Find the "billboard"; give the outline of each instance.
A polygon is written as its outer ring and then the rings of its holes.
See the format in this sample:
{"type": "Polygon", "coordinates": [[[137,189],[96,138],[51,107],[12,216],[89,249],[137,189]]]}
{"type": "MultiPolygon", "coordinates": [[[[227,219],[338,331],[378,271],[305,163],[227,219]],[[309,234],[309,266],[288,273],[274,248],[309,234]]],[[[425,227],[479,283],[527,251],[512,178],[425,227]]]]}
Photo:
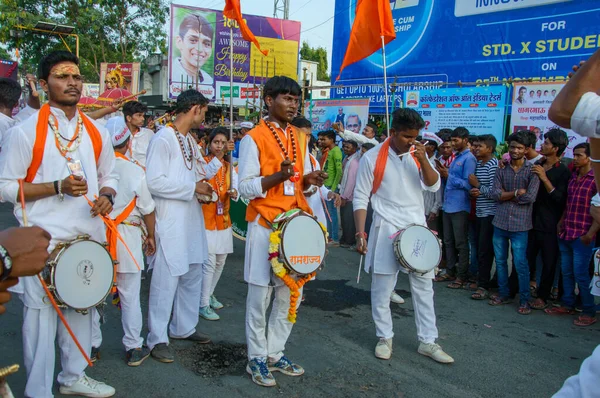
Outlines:
{"type": "Polygon", "coordinates": [[[315,132],[323,131],[331,129],[332,123],[341,122],[345,129],[352,131],[358,134],[362,132],[368,121],[369,107],[369,99],[349,99],[347,100],[324,100],[306,101],[304,109],[305,117],[311,121],[313,130],[315,132]]]}
{"type": "MultiPolygon", "coordinates": [[[[501,82],[510,80],[564,81],[572,66],[589,57],[600,45],[600,0],[389,0],[397,38],[386,46],[389,83],[396,77],[410,85],[437,86],[441,83],[472,82],[485,85],[489,82],[501,82]]],[[[332,61],[332,79],[336,78],[345,53],[355,13],[356,0],[336,0],[332,61]]],[[[369,57],[345,68],[338,84],[348,85],[381,82],[383,61],[382,52],[378,51],[369,57]]],[[[384,101],[382,96],[371,97],[371,113],[383,113],[384,101]]],[[[356,96],[348,89],[332,89],[332,97],[341,98],[364,97],[364,93],[356,96]]],[[[406,88],[400,84],[399,92],[406,88]]]]}
{"type": "Polygon", "coordinates": [[[106,90],[116,88],[123,88],[134,94],[139,92],[140,67],[140,63],[101,63],[99,93],[104,93],[106,90]]]}
{"type": "MultiPolygon", "coordinates": [[[[510,131],[515,132],[521,130],[530,130],[536,133],[537,139],[536,150],[539,151],[544,140],[543,136],[549,130],[553,128],[560,128],[551,121],[548,117],[548,111],[553,101],[556,96],[564,86],[564,83],[515,83],[513,88],[512,109],[511,126],[510,131]]],[[[574,147],[578,144],[588,140],[570,130],[564,129],[569,137],[569,143],[567,148],[564,153],[564,157],[573,158],[572,152],[574,147]]]]}
{"type": "Polygon", "coordinates": [[[505,107],[507,100],[507,89],[503,86],[490,87],[485,87],[429,90],[425,91],[404,91],[404,101],[407,108],[412,108],[418,111],[424,119],[426,125],[424,131],[434,133],[443,128],[455,129],[457,127],[466,127],[470,133],[476,135],[493,134],[500,143],[504,140],[505,107]]]}
{"type": "Polygon", "coordinates": [[[172,4],[169,46],[169,98],[176,98],[180,92],[189,88],[196,88],[214,103],[229,103],[229,87],[224,88],[225,83],[229,85],[231,73],[234,81],[233,97],[235,105],[241,106],[254,99],[246,97],[255,95],[254,84],[259,85],[268,78],[278,74],[297,79],[299,43],[300,37],[300,22],[244,14],[248,26],[257,38],[262,48],[269,50],[269,55],[265,56],[252,44],[243,39],[237,22],[224,18],[221,10],[214,10],[176,5],[172,4]],[[233,27],[233,71],[230,70],[230,27],[233,27]]]}

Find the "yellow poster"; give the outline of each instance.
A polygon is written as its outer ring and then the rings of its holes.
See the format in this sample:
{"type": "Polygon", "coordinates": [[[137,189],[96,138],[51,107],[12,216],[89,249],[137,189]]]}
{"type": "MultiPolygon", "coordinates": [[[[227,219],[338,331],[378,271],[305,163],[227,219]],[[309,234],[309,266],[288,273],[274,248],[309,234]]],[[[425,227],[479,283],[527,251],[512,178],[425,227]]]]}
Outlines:
{"type": "Polygon", "coordinates": [[[250,51],[250,76],[263,77],[271,77],[277,75],[281,75],[297,79],[298,57],[298,41],[284,40],[273,38],[257,37],[262,49],[269,49],[269,55],[265,56],[252,44],[250,51]]]}

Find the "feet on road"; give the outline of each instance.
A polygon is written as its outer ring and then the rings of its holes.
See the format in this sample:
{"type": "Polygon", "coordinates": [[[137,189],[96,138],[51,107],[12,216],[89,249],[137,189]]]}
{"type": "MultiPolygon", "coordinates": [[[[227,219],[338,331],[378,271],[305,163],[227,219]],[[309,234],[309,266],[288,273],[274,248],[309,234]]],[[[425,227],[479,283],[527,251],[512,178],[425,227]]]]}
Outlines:
{"type": "Polygon", "coordinates": [[[150,356],[150,351],[148,347],[144,346],[139,348],[129,350],[126,354],[127,365],[131,367],[136,367],[142,364],[144,360],[150,356]]]}
{"type": "Polygon", "coordinates": [[[222,309],[224,306],[221,302],[220,303],[214,295],[211,295],[210,300],[210,307],[211,305],[212,309],[217,310],[222,309]]]}
{"type": "Polygon", "coordinates": [[[404,304],[405,302],[405,300],[398,294],[394,291],[393,290],[390,299],[392,303],[400,304],[404,304]]]}
{"type": "Polygon", "coordinates": [[[168,344],[164,343],[159,343],[152,349],[151,354],[153,358],[160,362],[165,363],[173,363],[175,359],[174,354],[172,350],[168,344]]]}
{"type": "Polygon", "coordinates": [[[199,313],[200,317],[201,317],[206,320],[213,321],[218,321],[221,317],[215,312],[213,308],[209,305],[210,306],[202,307],[200,308],[199,313]]]}
{"type": "Polygon", "coordinates": [[[442,349],[439,345],[435,343],[431,343],[427,344],[425,343],[421,343],[418,349],[418,353],[423,354],[421,355],[427,356],[440,363],[448,364],[450,363],[454,363],[454,359],[442,350],[442,349]]]}
{"type": "Polygon", "coordinates": [[[272,374],[269,370],[265,361],[259,358],[255,358],[248,362],[246,369],[247,373],[251,375],[253,382],[261,386],[270,387],[276,386],[276,382],[272,374]]]}
{"type": "Polygon", "coordinates": [[[211,340],[209,336],[198,331],[195,331],[194,333],[187,337],[180,337],[170,336],[171,339],[178,340],[186,340],[196,342],[202,344],[206,344],[211,342],[211,340]]]}
{"type": "Polygon", "coordinates": [[[268,370],[272,372],[280,372],[288,376],[292,376],[294,377],[303,375],[305,371],[300,365],[292,363],[284,354],[278,361],[274,362],[268,361],[268,370]]]}
{"type": "Polygon", "coordinates": [[[115,393],[115,389],[107,384],[97,381],[84,374],[77,382],[70,386],[61,385],[59,389],[60,394],[65,395],[72,395],[96,398],[112,397],[115,393]]]}
{"type": "Polygon", "coordinates": [[[392,351],[392,339],[380,338],[379,341],[376,346],[375,351],[375,356],[380,359],[387,360],[391,359],[392,351]]]}

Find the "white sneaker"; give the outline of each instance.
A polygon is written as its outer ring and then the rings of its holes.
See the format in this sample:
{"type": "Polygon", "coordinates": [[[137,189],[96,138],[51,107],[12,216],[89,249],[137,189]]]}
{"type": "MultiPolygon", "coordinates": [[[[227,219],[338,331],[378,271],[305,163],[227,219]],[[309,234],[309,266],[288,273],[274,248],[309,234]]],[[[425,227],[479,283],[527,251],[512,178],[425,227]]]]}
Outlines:
{"type": "Polygon", "coordinates": [[[98,398],[111,397],[115,394],[115,389],[107,384],[97,381],[84,374],[77,382],[70,386],[60,386],[59,391],[61,395],[73,395],[98,398]]]}
{"type": "Polygon", "coordinates": [[[380,338],[379,341],[376,346],[375,351],[375,356],[380,359],[388,360],[391,358],[392,352],[392,339],[380,338]]]}
{"type": "Polygon", "coordinates": [[[425,343],[421,343],[418,349],[418,353],[423,354],[421,355],[427,356],[440,363],[446,363],[444,364],[454,363],[454,359],[443,351],[439,345],[435,343],[431,343],[427,344],[425,343]]]}
{"type": "Polygon", "coordinates": [[[405,300],[399,295],[394,291],[393,290],[390,299],[392,303],[400,304],[404,304],[405,302],[405,300]]]}

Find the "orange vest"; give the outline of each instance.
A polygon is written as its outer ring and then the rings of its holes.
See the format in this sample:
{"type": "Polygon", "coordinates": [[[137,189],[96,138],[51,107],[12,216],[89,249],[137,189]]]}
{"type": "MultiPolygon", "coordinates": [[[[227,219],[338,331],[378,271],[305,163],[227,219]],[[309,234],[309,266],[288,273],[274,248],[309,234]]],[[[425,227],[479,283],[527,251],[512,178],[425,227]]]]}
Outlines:
{"type": "MultiPolygon", "coordinates": [[[[246,214],[246,221],[251,222],[260,214],[259,224],[266,228],[272,228],[269,224],[281,213],[298,208],[312,215],[312,212],[303,193],[303,179],[301,178],[295,183],[295,196],[284,196],[284,183],[279,184],[267,191],[266,198],[255,198],[249,202],[246,214]]],[[[268,176],[281,171],[282,151],[271,131],[263,120],[259,125],[246,134],[252,137],[258,148],[261,176],[268,176]]],[[[304,169],[304,159],[301,155],[306,152],[302,150],[298,138],[301,133],[296,128],[292,127],[297,149],[297,157],[295,166],[302,177],[304,169]]],[[[275,128],[284,146],[289,142],[284,134],[279,129],[275,128]]],[[[292,157],[291,142],[288,146],[289,157],[292,157]]]]}
{"type": "MultiPolygon", "coordinates": [[[[224,160],[221,161],[223,165],[216,175],[208,181],[220,198],[217,200],[223,204],[223,214],[219,215],[217,210],[218,208],[218,202],[212,202],[207,204],[203,204],[203,213],[206,230],[224,230],[232,226],[229,213],[230,207],[230,198],[228,192],[230,188],[230,180],[229,163],[224,160]],[[217,182],[218,181],[222,181],[224,176],[225,181],[221,188],[217,182]]],[[[207,156],[206,160],[208,164],[212,159],[207,156]]]]}

